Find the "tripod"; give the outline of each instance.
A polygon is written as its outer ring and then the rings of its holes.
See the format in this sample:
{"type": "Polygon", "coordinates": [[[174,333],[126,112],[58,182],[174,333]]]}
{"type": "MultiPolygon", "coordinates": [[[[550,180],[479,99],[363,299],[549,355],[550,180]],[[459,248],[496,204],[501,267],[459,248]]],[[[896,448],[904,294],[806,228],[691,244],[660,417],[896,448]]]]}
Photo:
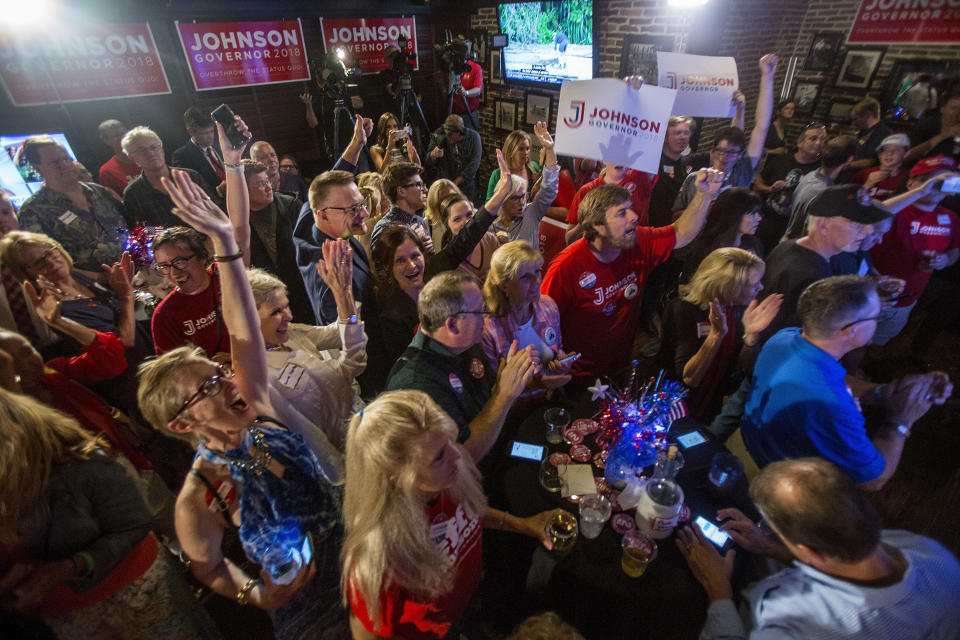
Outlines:
{"type": "Polygon", "coordinates": [[[479,125],[473,113],[469,107],[466,96],[458,92],[462,88],[461,81],[462,74],[457,74],[452,69],[449,73],[449,97],[447,115],[453,114],[453,107],[455,98],[459,96],[462,102],[464,112],[469,118],[474,130],[479,130],[479,125]]]}
{"type": "MultiPolygon", "coordinates": [[[[332,117],[333,133],[333,146],[328,151],[330,158],[334,159],[342,153],[347,143],[352,137],[356,119],[351,109],[347,104],[345,96],[341,93],[337,93],[332,97],[334,105],[332,117]],[[345,132],[340,128],[344,126],[348,127],[345,132]]],[[[361,158],[366,158],[367,168],[375,167],[365,145],[361,152],[361,158]]]]}
{"type": "Polygon", "coordinates": [[[412,78],[407,72],[399,76],[398,82],[400,91],[398,96],[399,108],[398,113],[400,126],[410,123],[414,136],[414,143],[418,150],[422,149],[422,141],[429,132],[426,120],[412,87],[412,78]]]}

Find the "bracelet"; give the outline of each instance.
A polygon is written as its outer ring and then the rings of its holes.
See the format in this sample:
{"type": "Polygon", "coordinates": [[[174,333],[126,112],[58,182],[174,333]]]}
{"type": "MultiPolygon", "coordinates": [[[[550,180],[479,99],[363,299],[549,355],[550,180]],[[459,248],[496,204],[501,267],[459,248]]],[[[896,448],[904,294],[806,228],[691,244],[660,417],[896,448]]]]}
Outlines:
{"type": "Polygon", "coordinates": [[[246,605],[249,592],[259,582],[259,578],[250,578],[241,588],[236,595],[235,598],[239,605],[246,605]]]}
{"type": "Polygon", "coordinates": [[[747,338],[748,334],[744,332],[742,339],[744,346],[749,347],[754,347],[758,344],[759,340],[755,340],[754,342],[748,342],[747,338]]]}
{"type": "Polygon", "coordinates": [[[215,262],[222,263],[234,261],[242,258],[244,254],[243,250],[239,249],[237,253],[231,255],[221,256],[213,255],[211,259],[215,262]]]}
{"type": "Polygon", "coordinates": [[[509,511],[503,510],[499,525],[499,529],[502,530],[504,529],[505,522],[509,511]]]}
{"type": "Polygon", "coordinates": [[[225,163],[222,163],[224,168],[227,169],[241,169],[241,173],[243,168],[243,167],[242,163],[231,164],[229,163],[223,162],[225,163]]]}
{"type": "Polygon", "coordinates": [[[225,163],[224,168],[225,173],[236,174],[242,175],[244,172],[242,165],[226,165],[225,163]]]}
{"type": "Polygon", "coordinates": [[[341,324],[353,325],[358,324],[358,315],[354,314],[339,320],[341,324]]]}

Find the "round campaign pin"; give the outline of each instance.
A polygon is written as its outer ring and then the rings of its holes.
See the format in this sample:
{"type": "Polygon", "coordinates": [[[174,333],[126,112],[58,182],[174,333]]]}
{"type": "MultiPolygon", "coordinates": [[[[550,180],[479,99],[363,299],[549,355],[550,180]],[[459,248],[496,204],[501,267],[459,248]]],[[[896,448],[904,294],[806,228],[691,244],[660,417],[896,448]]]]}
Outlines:
{"type": "Polygon", "coordinates": [[[635,528],[634,520],[630,515],[623,513],[617,513],[611,519],[611,527],[619,534],[623,534],[635,528]]]}
{"type": "Polygon", "coordinates": [[[556,341],[557,337],[556,330],[552,327],[548,326],[544,332],[544,341],[548,344],[552,344],[556,341]]]}
{"type": "Polygon", "coordinates": [[[471,361],[469,366],[469,370],[471,374],[475,379],[479,379],[483,377],[485,372],[485,369],[483,364],[478,358],[474,357],[471,361]]]}
{"type": "Polygon", "coordinates": [[[595,421],[590,419],[577,419],[572,424],[572,428],[578,431],[582,436],[586,436],[596,432],[599,427],[595,421]]]}
{"type": "Polygon", "coordinates": [[[580,277],[578,282],[580,287],[586,289],[593,288],[597,281],[597,277],[594,273],[590,272],[584,272],[580,277]]]}
{"type": "Polygon", "coordinates": [[[597,493],[607,495],[611,490],[609,486],[606,482],[604,478],[600,477],[595,477],[594,479],[597,493]]]}
{"type": "Polygon", "coordinates": [[[568,454],[561,452],[557,452],[550,455],[549,461],[553,466],[568,465],[570,464],[571,460],[570,456],[568,454]]]}
{"type": "Polygon", "coordinates": [[[599,452],[593,456],[593,463],[599,470],[604,470],[605,466],[605,452],[599,452]]]}
{"type": "Polygon", "coordinates": [[[574,445],[582,443],[583,437],[577,430],[573,428],[569,428],[563,432],[564,440],[569,444],[574,444],[574,445]]]}
{"type": "Polygon", "coordinates": [[[631,300],[636,297],[639,290],[639,286],[635,283],[631,283],[624,289],[624,296],[627,300],[631,300]]]}
{"type": "Polygon", "coordinates": [[[450,373],[448,377],[451,386],[457,393],[461,393],[463,390],[463,383],[456,374],[450,373]]]}
{"type": "Polygon", "coordinates": [[[603,307],[602,311],[605,315],[609,316],[613,314],[616,308],[616,304],[612,301],[610,301],[603,307]]]}
{"type": "Polygon", "coordinates": [[[578,462],[588,462],[591,458],[591,451],[586,445],[580,444],[574,444],[570,450],[570,455],[572,459],[578,462]]]}

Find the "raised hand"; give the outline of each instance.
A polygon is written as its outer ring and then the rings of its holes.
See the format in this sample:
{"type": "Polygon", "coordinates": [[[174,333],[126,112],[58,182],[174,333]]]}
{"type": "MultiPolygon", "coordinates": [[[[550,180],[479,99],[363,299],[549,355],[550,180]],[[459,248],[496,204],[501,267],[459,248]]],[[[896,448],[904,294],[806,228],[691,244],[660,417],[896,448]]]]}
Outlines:
{"type": "Polygon", "coordinates": [[[112,266],[105,265],[101,265],[103,270],[107,273],[107,282],[121,300],[125,300],[133,295],[133,290],[132,281],[134,274],[134,265],[130,252],[124,251],[119,262],[115,262],[112,266]]]}
{"type": "Polygon", "coordinates": [[[705,168],[698,171],[695,181],[695,186],[698,191],[706,193],[711,196],[715,196],[723,186],[723,181],[725,176],[724,172],[710,168],[705,168]]]}
{"type": "Polygon", "coordinates": [[[644,84],[644,80],[642,76],[636,75],[628,76],[623,79],[623,80],[631,89],[635,90],[639,90],[644,84]]]}
{"type": "Polygon", "coordinates": [[[711,328],[711,333],[714,333],[720,339],[726,336],[728,329],[726,315],[723,311],[722,305],[715,299],[709,303],[709,310],[708,315],[711,328]]]}
{"type": "Polygon", "coordinates": [[[215,123],[217,128],[218,139],[222,156],[225,163],[233,165],[239,164],[242,156],[243,152],[252,139],[252,135],[247,126],[239,116],[234,115],[234,125],[240,133],[244,135],[245,139],[245,143],[238,149],[234,149],[232,144],[226,136],[223,126],[218,122],[215,123]]]}
{"type": "Polygon", "coordinates": [[[731,104],[735,106],[739,109],[745,107],[746,102],[746,98],[744,94],[738,89],[733,92],[731,100],[731,104]]]}
{"type": "Polygon", "coordinates": [[[299,98],[302,103],[308,106],[312,106],[313,100],[312,93],[306,92],[299,95],[299,98]]]}
{"type": "Polygon", "coordinates": [[[233,231],[231,223],[225,212],[219,208],[199,186],[192,181],[186,172],[176,169],[171,169],[171,179],[162,176],[161,182],[176,207],[171,212],[188,225],[207,235],[222,237],[233,237],[233,231]]]}
{"type": "Polygon", "coordinates": [[[534,132],[544,149],[553,149],[554,145],[554,140],[548,130],[548,127],[546,123],[539,121],[534,126],[534,132]]]}
{"type": "Polygon", "coordinates": [[[346,293],[352,291],[352,276],[353,272],[352,249],[349,240],[341,238],[336,240],[326,240],[322,246],[322,257],[316,264],[317,273],[325,283],[336,293],[346,293]]]}
{"type": "Polygon", "coordinates": [[[762,72],[772,74],[774,73],[779,62],[779,57],[775,54],[769,53],[760,58],[759,67],[762,72]]]}
{"type": "Polygon", "coordinates": [[[744,328],[745,334],[756,334],[762,332],[776,316],[779,311],[782,304],[783,298],[783,294],[771,294],[760,303],[755,299],[751,301],[744,312],[742,321],[744,328]]]}
{"type": "Polygon", "coordinates": [[[42,320],[47,324],[53,326],[61,319],[61,304],[60,297],[55,293],[53,285],[48,282],[44,286],[44,281],[39,281],[41,288],[39,293],[32,283],[26,280],[23,284],[24,291],[33,305],[38,316],[42,320]]]}
{"type": "Polygon", "coordinates": [[[510,171],[500,149],[496,149],[496,156],[500,171],[500,176],[498,182],[496,183],[493,196],[487,202],[484,208],[490,213],[496,215],[505,201],[513,193],[513,184],[510,171]]]}

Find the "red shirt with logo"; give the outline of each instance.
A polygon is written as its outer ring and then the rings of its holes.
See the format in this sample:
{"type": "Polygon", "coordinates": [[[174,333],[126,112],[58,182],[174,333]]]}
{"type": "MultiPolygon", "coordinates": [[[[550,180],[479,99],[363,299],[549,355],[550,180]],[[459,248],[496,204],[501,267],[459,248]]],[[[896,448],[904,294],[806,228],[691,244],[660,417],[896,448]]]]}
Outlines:
{"type": "Polygon", "coordinates": [[[390,585],[380,594],[379,613],[380,622],[376,624],[371,620],[361,595],[351,584],[348,588],[348,596],[353,614],[363,625],[366,630],[380,637],[396,636],[412,640],[443,638],[463,614],[480,581],[482,566],[482,525],[479,516],[468,512],[445,492],[427,512],[431,539],[443,553],[456,575],[452,589],[433,601],[418,597],[402,587],[390,585]]]}
{"type": "Polygon", "coordinates": [[[938,206],[931,211],[925,211],[912,204],[896,214],[892,227],[884,236],[882,241],[869,252],[876,269],[882,274],[904,279],[906,283],[904,291],[906,295],[896,303],[900,308],[914,303],[919,298],[932,275],[932,271],[920,271],[920,265],[926,250],[940,253],[960,248],[960,218],[948,209],[938,206]]]}
{"type": "Polygon", "coordinates": [[[122,198],[125,189],[129,182],[141,174],[142,170],[137,164],[132,161],[128,163],[117,160],[116,156],[112,156],[99,170],[99,180],[100,184],[113,190],[116,194],[122,198]]]}
{"type": "Polygon", "coordinates": [[[170,292],[157,306],[152,316],[151,330],[157,354],[162,354],[175,348],[189,344],[197,346],[204,350],[209,357],[219,352],[230,353],[230,336],[222,317],[220,306],[220,290],[219,273],[214,269],[210,269],[211,281],[206,290],[194,295],[188,295],[176,289],[170,292]]]}
{"type": "MultiPolygon", "coordinates": [[[[481,67],[477,63],[467,60],[469,70],[461,75],[460,81],[462,87],[465,91],[477,88],[483,89],[483,72],[481,67]]],[[[453,103],[453,112],[457,114],[465,114],[463,102],[459,96],[455,96],[453,103]]],[[[467,97],[466,101],[470,111],[478,110],[480,101],[480,95],[471,97],[467,97]]]]}
{"type": "MultiPolygon", "coordinates": [[[[893,196],[898,186],[903,179],[903,171],[902,169],[895,174],[887,177],[876,184],[867,191],[872,198],[883,200],[893,196]]],[[[878,166],[860,170],[852,179],[850,183],[855,184],[864,185],[871,173],[880,170],[878,166]]]]}
{"type": "Polygon", "coordinates": [[[583,237],[570,245],[553,260],[542,282],[541,293],[550,296],[558,304],[564,347],[568,353],[579,352],[583,356],[573,364],[572,373],[576,376],[599,376],[619,373],[630,361],[632,346],[638,323],[643,287],[650,271],[669,257],[676,243],[676,235],[673,226],[637,228],[638,241],[634,248],[622,251],[614,261],[606,264],[597,259],[583,237]]]}
{"type": "MultiPolygon", "coordinates": [[[[654,176],[647,173],[630,169],[624,179],[617,184],[629,190],[631,194],[632,209],[639,217],[638,226],[646,226],[648,222],[648,211],[654,180],[654,176]]],[[[604,184],[604,176],[598,178],[585,184],[577,191],[570,204],[566,220],[567,224],[578,224],[577,212],[581,201],[589,191],[604,184]]]]}

